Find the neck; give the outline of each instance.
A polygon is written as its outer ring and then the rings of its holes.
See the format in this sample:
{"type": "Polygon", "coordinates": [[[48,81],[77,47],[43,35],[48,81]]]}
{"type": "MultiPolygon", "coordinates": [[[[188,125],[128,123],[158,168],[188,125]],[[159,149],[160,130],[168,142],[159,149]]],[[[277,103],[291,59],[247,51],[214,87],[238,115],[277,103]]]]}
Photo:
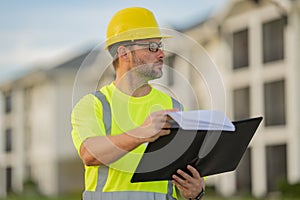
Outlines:
{"type": "Polygon", "coordinates": [[[145,80],[138,76],[134,76],[133,74],[126,74],[128,75],[120,76],[117,75],[117,76],[114,82],[116,87],[121,91],[126,94],[130,96],[137,97],[141,97],[146,95],[150,93],[151,89],[150,85],[149,85],[147,80],[145,80]]]}

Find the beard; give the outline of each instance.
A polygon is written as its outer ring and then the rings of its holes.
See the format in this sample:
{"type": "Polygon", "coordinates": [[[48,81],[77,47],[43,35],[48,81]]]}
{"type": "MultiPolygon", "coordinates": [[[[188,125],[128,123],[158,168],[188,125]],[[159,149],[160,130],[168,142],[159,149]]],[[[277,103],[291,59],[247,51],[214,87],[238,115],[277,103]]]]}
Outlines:
{"type": "Polygon", "coordinates": [[[135,72],[149,80],[153,80],[156,79],[161,78],[163,74],[162,69],[163,61],[159,61],[152,63],[147,63],[141,58],[137,58],[137,57],[134,51],[133,53],[133,57],[134,69],[133,67],[134,72],[135,72]]]}

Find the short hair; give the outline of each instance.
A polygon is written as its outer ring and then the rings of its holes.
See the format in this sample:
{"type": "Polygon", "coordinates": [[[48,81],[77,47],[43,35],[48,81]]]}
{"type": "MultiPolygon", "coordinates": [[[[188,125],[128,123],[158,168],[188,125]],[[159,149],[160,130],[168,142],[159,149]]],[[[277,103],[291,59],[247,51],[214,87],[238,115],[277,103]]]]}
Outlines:
{"type": "Polygon", "coordinates": [[[116,70],[117,67],[119,63],[118,54],[118,48],[123,45],[126,45],[132,43],[132,41],[124,41],[120,42],[113,44],[108,47],[108,50],[113,59],[113,62],[112,63],[115,70],[116,70]]]}

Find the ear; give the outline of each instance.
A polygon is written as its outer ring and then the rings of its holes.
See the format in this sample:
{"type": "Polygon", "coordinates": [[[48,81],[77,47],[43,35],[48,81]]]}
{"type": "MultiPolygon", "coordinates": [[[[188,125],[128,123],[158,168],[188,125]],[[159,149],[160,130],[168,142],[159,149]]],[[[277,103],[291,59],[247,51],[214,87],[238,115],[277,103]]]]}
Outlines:
{"type": "Polygon", "coordinates": [[[121,57],[121,59],[126,59],[130,53],[130,51],[124,46],[119,46],[117,50],[119,57],[121,57]]]}

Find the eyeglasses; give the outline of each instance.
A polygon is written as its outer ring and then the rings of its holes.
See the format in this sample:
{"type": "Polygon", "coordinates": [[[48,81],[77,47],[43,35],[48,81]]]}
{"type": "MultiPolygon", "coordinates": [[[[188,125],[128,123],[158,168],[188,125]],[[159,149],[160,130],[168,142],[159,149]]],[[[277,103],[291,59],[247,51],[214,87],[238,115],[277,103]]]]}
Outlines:
{"type": "Polygon", "coordinates": [[[160,49],[163,50],[163,46],[162,42],[157,43],[155,42],[141,43],[137,42],[133,42],[133,43],[123,45],[126,46],[130,46],[134,45],[147,46],[148,44],[148,48],[150,52],[156,52],[160,49]]]}

